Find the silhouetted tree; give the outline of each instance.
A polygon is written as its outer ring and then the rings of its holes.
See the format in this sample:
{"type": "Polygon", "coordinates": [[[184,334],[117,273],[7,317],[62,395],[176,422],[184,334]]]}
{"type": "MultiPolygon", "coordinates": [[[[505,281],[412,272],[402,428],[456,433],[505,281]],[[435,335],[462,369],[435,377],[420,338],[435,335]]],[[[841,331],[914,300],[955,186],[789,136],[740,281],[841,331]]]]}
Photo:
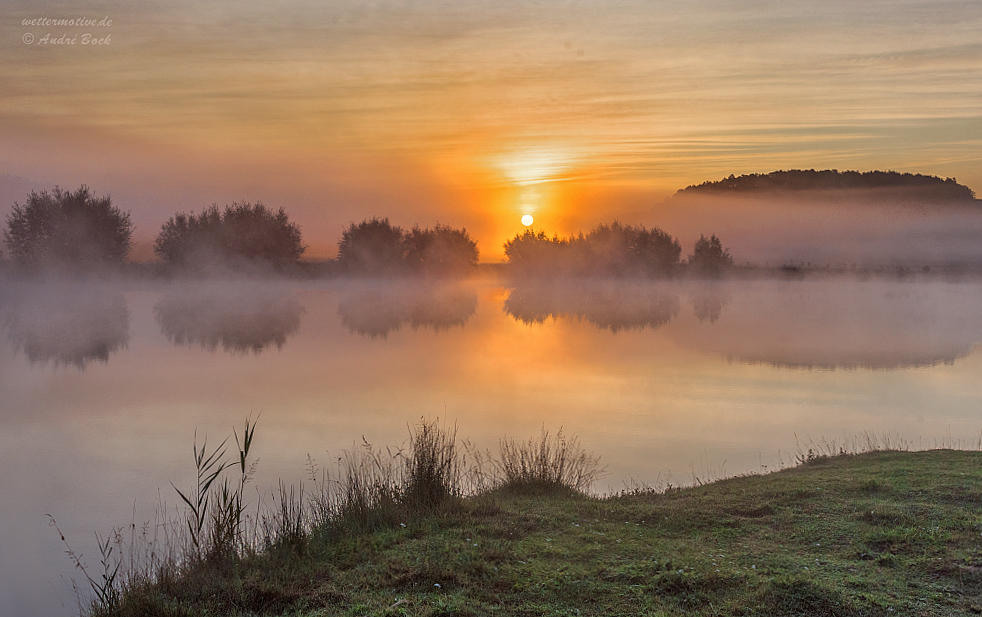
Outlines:
{"type": "Polygon", "coordinates": [[[54,266],[81,269],[122,263],[130,249],[133,226],[130,216],[112,205],[109,195],[98,199],[84,185],[74,192],[64,191],[57,187],[51,192],[31,192],[25,205],[14,204],[12,213],[7,217],[4,238],[14,262],[26,267],[47,267],[54,266]]]}
{"type": "Polygon", "coordinates": [[[338,245],[338,263],[349,272],[363,274],[383,274],[388,275],[403,273],[448,275],[464,273],[476,265],[478,257],[477,246],[464,229],[455,229],[447,225],[438,224],[433,228],[422,229],[418,225],[408,232],[404,232],[400,227],[392,225],[387,218],[380,219],[376,217],[357,224],[352,223],[343,233],[338,245]]]}
{"type": "Polygon", "coordinates": [[[217,206],[212,206],[198,215],[179,213],[164,223],[154,243],[154,251],[165,263],[176,266],[184,266],[207,259],[212,259],[221,252],[220,230],[221,226],[221,213],[217,206]]]}
{"type": "Polygon", "coordinates": [[[275,212],[260,203],[253,205],[248,203],[240,204],[236,203],[225,208],[222,218],[223,249],[234,255],[251,259],[266,260],[279,263],[294,263],[298,261],[307,248],[302,245],[300,227],[290,221],[283,207],[275,212]]]}
{"type": "Polygon", "coordinates": [[[404,250],[402,229],[391,224],[387,218],[381,219],[374,217],[357,224],[352,223],[343,233],[338,245],[338,263],[348,271],[359,273],[395,273],[402,270],[404,250]]]}
{"type": "Polygon", "coordinates": [[[569,241],[555,236],[551,239],[543,232],[536,232],[531,229],[526,229],[523,233],[519,234],[504,244],[504,252],[515,271],[520,274],[542,275],[547,274],[562,274],[568,271],[570,262],[569,241]]]}
{"type": "Polygon", "coordinates": [[[687,263],[690,268],[699,274],[712,275],[717,275],[733,264],[733,259],[727,249],[723,248],[721,241],[714,234],[709,238],[701,235],[694,248],[694,252],[689,255],[687,263]]]}
{"type": "Polygon", "coordinates": [[[658,228],[647,229],[643,226],[625,225],[615,222],[611,225],[601,224],[586,235],[581,234],[567,239],[554,236],[551,240],[545,233],[528,230],[504,244],[505,253],[517,274],[522,275],[633,277],[665,276],[671,274],[679,264],[681,249],[679,242],[658,228]]]}
{"type": "Polygon", "coordinates": [[[612,276],[663,276],[671,273],[679,263],[681,252],[681,244],[667,233],[657,228],[647,229],[643,226],[623,225],[615,221],[612,225],[599,225],[584,237],[571,241],[575,251],[581,243],[584,248],[580,252],[587,256],[583,264],[590,273],[612,276]]]}
{"type": "Polygon", "coordinates": [[[403,241],[405,262],[408,268],[415,272],[434,274],[460,274],[472,269],[477,263],[479,253],[475,242],[470,238],[465,229],[458,230],[446,225],[437,225],[433,228],[421,229],[417,226],[404,235],[403,241]]]}
{"type": "Polygon", "coordinates": [[[708,181],[698,185],[690,185],[678,193],[748,193],[779,190],[824,190],[888,188],[909,189],[917,188],[924,189],[923,196],[932,200],[951,201],[973,201],[976,195],[969,187],[959,184],[956,179],[891,171],[866,171],[810,170],[781,170],[763,174],[733,175],[718,181],[708,181]]]}
{"type": "Polygon", "coordinates": [[[264,262],[279,266],[297,262],[305,251],[299,226],[291,221],[283,208],[274,211],[261,203],[234,203],[221,211],[215,205],[197,215],[180,213],[165,222],[154,243],[155,253],[165,262],[174,266],[202,266],[217,261],[226,265],[237,260],[252,262],[264,262]]]}

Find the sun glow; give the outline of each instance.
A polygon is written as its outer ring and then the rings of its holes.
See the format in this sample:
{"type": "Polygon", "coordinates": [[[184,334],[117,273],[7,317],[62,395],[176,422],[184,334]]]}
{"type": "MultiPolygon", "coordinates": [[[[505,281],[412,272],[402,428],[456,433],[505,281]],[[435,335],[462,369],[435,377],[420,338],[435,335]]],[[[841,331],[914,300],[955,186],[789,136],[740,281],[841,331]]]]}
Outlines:
{"type": "Polygon", "coordinates": [[[521,221],[523,225],[527,227],[532,225],[533,221],[533,217],[531,215],[527,214],[523,216],[522,215],[521,221]]]}
{"type": "Polygon", "coordinates": [[[511,183],[520,186],[528,186],[563,179],[562,174],[573,164],[571,153],[559,150],[540,148],[529,148],[501,156],[495,162],[496,166],[501,170],[511,183]]]}

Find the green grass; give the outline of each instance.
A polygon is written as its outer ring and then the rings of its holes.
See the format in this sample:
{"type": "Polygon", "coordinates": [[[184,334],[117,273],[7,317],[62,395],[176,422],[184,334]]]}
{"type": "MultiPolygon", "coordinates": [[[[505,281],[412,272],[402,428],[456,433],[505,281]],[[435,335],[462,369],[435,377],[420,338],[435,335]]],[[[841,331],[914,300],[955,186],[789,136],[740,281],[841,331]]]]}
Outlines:
{"type": "MultiPolygon", "coordinates": [[[[401,507],[401,493],[413,480],[387,485],[395,503],[370,527],[342,524],[321,509],[320,523],[300,525],[295,509],[282,515],[296,524],[271,527],[266,544],[216,568],[208,560],[172,561],[166,568],[125,579],[114,607],[94,606],[94,615],[394,615],[974,615],[982,612],[982,453],[950,450],[914,452],[879,451],[853,455],[815,456],[795,468],[662,492],[640,490],[598,499],[574,490],[520,491],[497,479],[489,490],[467,497],[449,480],[466,474],[450,462],[452,442],[418,427],[436,458],[406,456],[408,470],[417,469],[437,501],[429,507],[401,507]]],[[[283,492],[284,503],[296,502],[283,492]]]]}

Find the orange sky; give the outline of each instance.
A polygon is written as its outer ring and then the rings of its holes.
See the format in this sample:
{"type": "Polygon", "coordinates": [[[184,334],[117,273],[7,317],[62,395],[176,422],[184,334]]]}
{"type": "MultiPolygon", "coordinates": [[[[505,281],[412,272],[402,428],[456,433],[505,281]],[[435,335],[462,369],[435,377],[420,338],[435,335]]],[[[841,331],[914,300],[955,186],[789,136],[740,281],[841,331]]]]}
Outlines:
{"type": "Polygon", "coordinates": [[[0,211],[23,199],[31,188],[90,186],[132,214],[144,248],[171,214],[244,199],[284,207],[301,225],[312,256],[330,256],[344,226],[371,216],[388,216],[399,225],[446,223],[468,228],[482,249],[482,261],[500,260],[502,242],[521,229],[521,214],[533,214],[536,227],[567,234],[615,219],[658,225],[657,203],[680,187],[729,175],[791,168],[892,169],[954,177],[982,192],[982,16],[977,1],[681,2],[460,1],[209,2],[14,2],[0,8],[0,211]],[[32,19],[112,19],[111,25],[51,26],[32,19]],[[82,45],[85,34],[110,41],[101,47],[82,45]],[[62,34],[77,42],[53,45],[62,34]]]}

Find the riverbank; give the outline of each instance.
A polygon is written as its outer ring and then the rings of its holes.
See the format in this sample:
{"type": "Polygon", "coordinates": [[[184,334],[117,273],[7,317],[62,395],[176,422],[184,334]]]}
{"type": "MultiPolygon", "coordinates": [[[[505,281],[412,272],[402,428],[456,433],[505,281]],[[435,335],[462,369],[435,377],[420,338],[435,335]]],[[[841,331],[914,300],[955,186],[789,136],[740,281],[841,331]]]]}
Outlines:
{"type": "Polygon", "coordinates": [[[937,615],[978,614],[982,609],[982,544],[979,509],[982,498],[982,453],[950,450],[883,452],[813,458],[794,468],[661,492],[641,490],[598,499],[567,490],[498,489],[361,533],[314,533],[300,546],[280,541],[257,553],[217,565],[204,563],[167,572],[157,583],[129,584],[114,611],[95,614],[140,615],[515,615],[575,614],[586,615],[937,615]]]}

